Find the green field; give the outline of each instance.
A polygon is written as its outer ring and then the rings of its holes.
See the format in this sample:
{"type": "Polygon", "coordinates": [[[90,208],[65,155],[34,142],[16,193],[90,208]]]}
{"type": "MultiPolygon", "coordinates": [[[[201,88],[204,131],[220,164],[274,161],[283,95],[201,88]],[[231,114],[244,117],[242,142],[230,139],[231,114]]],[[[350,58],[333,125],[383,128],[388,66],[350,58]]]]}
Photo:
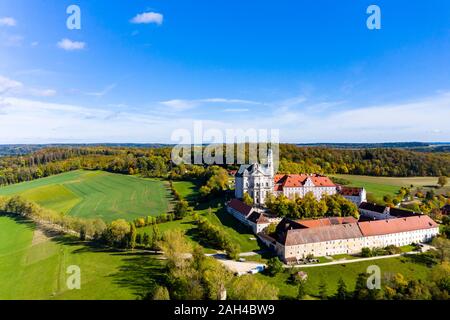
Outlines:
{"type": "MultiPolygon", "coordinates": [[[[174,187],[183,198],[188,199],[193,206],[196,213],[205,217],[213,223],[223,228],[233,241],[239,244],[242,252],[260,250],[261,248],[257,241],[253,240],[255,237],[250,230],[246,228],[239,222],[227,213],[224,207],[224,204],[216,201],[212,201],[207,203],[196,204],[198,200],[198,184],[188,181],[179,181],[174,183],[174,187]]],[[[193,217],[186,217],[185,219],[159,224],[158,227],[162,233],[168,230],[179,229],[185,231],[189,241],[200,244],[205,247],[207,252],[215,252],[214,248],[209,247],[201,241],[196,232],[196,226],[193,217]]],[[[152,226],[141,228],[137,232],[152,234],[152,226]]]]}
{"type": "MultiPolygon", "coordinates": [[[[322,281],[326,283],[328,295],[332,295],[336,292],[338,280],[342,277],[347,286],[347,290],[354,290],[356,279],[359,273],[366,272],[368,266],[375,265],[380,268],[382,277],[382,286],[385,277],[397,273],[401,273],[408,279],[426,279],[431,269],[427,265],[413,261],[411,257],[396,257],[392,258],[352,263],[318,267],[313,267],[300,269],[308,274],[308,278],[306,287],[309,295],[318,296],[319,286],[322,281]]],[[[279,289],[280,299],[294,299],[297,294],[297,287],[287,282],[289,276],[288,271],[272,277],[262,274],[257,274],[256,276],[274,285],[279,289]]]]}
{"type": "MultiPolygon", "coordinates": [[[[332,176],[351,181],[351,186],[360,187],[365,187],[368,193],[372,193],[378,202],[383,202],[382,199],[385,194],[395,195],[401,187],[410,187],[412,184],[416,189],[417,187],[426,189],[433,188],[437,183],[438,177],[377,177],[371,176],[349,175],[336,174],[332,176]]],[[[448,185],[439,190],[443,192],[450,191],[450,186],[448,185]]]]}
{"type": "Polygon", "coordinates": [[[101,218],[108,222],[120,218],[131,220],[135,218],[151,215],[155,216],[165,212],[169,209],[170,195],[165,182],[153,179],[144,179],[132,176],[114,174],[101,171],[88,171],[79,170],[0,188],[0,195],[10,196],[18,194],[45,207],[62,213],[85,218],[101,218]]]}
{"type": "Polygon", "coordinates": [[[0,216],[0,300],[11,299],[81,299],[85,300],[98,299],[137,299],[149,289],[152,279],[157,279],[161,272],[161,264],[151,256],[134,253],[111,252],[103,249],[82,244],[71,238],[61,236],[50,239],[39,233],[35,233],[34,225],[29,222],[17,220],[10,217],[0,216]],[[81,268],[81,290],[68,290],[66,283],[68,274],[66,274],[67,266],[76,265],[81,268]]]}

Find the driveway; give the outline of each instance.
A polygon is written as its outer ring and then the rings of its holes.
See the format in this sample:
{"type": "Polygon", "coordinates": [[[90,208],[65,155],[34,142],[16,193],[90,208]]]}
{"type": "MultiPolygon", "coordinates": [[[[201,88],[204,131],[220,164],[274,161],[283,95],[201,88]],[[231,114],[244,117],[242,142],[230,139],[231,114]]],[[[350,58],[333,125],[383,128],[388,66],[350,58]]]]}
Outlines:
{"type": "Polygon", "coordinates": [[[215,255],[210,255],[213,257],[234,273],[242,274],[246,274],[247,273],[258,266],[265,265],[261,263],[253,262],[241,262],[228,259],[225,254],[213,254],[215,255]]]}

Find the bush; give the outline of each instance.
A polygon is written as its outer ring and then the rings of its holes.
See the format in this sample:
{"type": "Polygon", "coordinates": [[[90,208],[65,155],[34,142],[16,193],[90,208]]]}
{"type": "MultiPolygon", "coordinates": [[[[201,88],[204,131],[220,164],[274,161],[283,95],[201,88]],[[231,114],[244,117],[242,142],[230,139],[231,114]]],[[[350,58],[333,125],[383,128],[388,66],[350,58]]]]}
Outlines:
{"type": "Polygon", "coordinates": [[[278,257],[274,257],[268,260],[268,266],[267,271],[269,275],[273,277],[274,276],[279,273],[283,272],[283,264],[279,259],[278,257]]]}

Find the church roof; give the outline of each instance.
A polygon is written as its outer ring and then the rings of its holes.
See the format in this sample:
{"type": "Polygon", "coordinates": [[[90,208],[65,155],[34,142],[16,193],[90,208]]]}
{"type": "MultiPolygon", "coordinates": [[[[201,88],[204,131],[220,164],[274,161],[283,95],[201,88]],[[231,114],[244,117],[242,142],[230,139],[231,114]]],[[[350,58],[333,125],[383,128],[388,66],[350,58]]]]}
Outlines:
{"type": "Polygon", "coordinates": [[[250,174],[258,172],[258,171],[265,175],[272,175],[271,170],[269,166],[264,164],[244,164],[246,165],[241,165],[238,171],[235,176],[238,177],[242,177],[245,173],[250,174]]]}

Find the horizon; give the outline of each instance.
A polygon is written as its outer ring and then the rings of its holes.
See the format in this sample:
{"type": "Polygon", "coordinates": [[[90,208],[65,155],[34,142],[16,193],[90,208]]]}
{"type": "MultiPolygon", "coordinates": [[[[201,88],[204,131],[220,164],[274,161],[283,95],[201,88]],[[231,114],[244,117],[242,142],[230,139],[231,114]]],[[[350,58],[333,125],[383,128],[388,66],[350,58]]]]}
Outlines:
{"type": "MultiPolygon", "coordinates": [[[[81,142],[50,142],[48,143],[8,143],[6,144],[0,143],[0,146],[20,146],[33,145],[37,146],[58,145],[117,145],[138,145],[136,146],[145,145],[158,145],[165,146],[188,145],[194,146],[199,144],[192,143],[192,144],[163,143],[159,142],[89,142],[85,143],[81,142]]],[[[284,144],[301,146],[330,145],[377,145],[406,144],[423,144],[424,146],[429,145],[443,145],[450,144],[450,141],[395,141],[373,142],[316,142],[308,143],[284,142],[280,141],[279,144],[284,144]]],[[[204,146],[209,145],[221,144],[226,145],[233,144],[233,143],[220,142],[216,142],[211,144],[206,143],[200,144],[204,146]]],[[[270,141],[260,141],[257,143],[270,143],[270,141]]],[[[243,142],[248,143],[252,144],[252,142],[243,142]]],[[[234,144],[241,144],[235,142],[234,144]]]]}
{"type": "Polygon", "coordinates": [[[145,143],[149,141],[165,144],[178,144],[170,138],[174,131],[182,129],[193,132],[194,123],[201,121],[205,129],[229,130],[250,129],[280,130],[280,141],[287,143],[371,143],[385,143],[389,141],[450,141],[450,79],[448,75],[450,64],[450,3],[434,0],[427,3],[376,1],[381,10],[381,30],[370,30],[366,27],[368,0],[342,4],[322,0],[315,2],[290,0],[274,6],[272,2],[242,3],[236,0],[212,2],[204,0],[187,3],[168,3],[164,1],[75,1],[80,9],[80,29],[69,30],[66,23],[70,16],[66,11],[73,1],[4,0],[0,4],[0,144],[99,143],[145,143]]]}

